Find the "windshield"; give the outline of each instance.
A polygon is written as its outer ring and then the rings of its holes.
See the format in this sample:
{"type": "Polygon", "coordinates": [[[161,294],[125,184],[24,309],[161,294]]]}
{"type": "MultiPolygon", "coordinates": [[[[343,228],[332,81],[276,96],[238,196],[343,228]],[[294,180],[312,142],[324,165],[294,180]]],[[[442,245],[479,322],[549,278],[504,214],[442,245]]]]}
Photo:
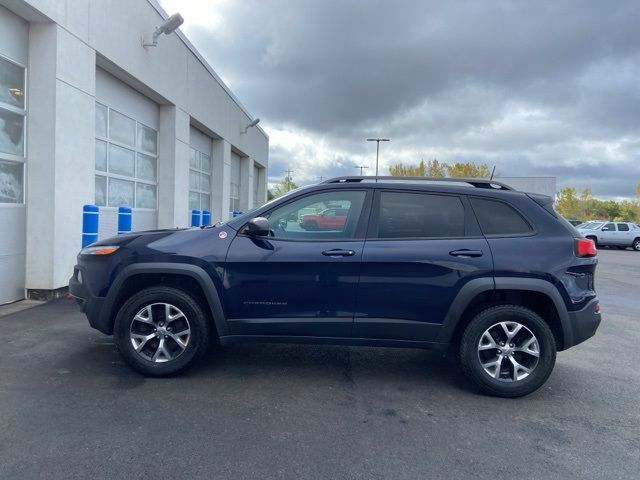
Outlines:
{"type": "Polygon", "coordinates": [[[586,222],[577,226],[576,228],[581,229],[596,229],[600,227],[605,223],[603,222],[586,222]]]}

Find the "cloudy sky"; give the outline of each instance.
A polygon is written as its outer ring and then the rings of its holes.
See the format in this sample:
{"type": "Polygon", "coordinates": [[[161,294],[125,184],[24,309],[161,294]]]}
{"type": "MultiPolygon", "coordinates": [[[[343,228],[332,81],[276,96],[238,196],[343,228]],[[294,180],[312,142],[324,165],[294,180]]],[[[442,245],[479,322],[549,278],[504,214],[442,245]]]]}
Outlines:
{"type": "Polygon", "coordinates": [[[289,167],[299,185],[317,181],[319,177],[358,173],[355,165],[367,165],[371,175],[375,164],[375,144],[364,142],[370,136],[386,136],[392,141],[381,146],[381,174],[394,162],[416,163],[423,159],[485,162],[496,166],[499,176],[555,175],[561,186],[587,187],[600,197],[631,197],[640,178],[640,6],[637,1],[528,1],[328,0],[161,0],[168,13],[181,12],[186,20],[182,30],[251,112],[260,118],[270,137],[269,182],[281,181],[289,167]]]}

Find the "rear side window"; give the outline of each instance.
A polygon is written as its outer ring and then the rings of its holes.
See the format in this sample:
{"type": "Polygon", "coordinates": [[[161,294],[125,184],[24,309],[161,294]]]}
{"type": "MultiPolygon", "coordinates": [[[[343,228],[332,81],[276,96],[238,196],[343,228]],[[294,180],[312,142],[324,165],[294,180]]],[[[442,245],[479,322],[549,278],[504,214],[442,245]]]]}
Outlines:
{"type": "Polygon", "coordinates": [[[622,223],[618,223],[617,225],[618,227],[618,231],[629,231],[629,226],[626,224],[622,223]]]}
{"type": "Polygon", "coordinates": [[[480,198],[470,198],[474,210],[482,231],[486,235],[515,235],[528,234],[533,232],[531,225],[512,207],[504,202],[480,198]]]}
{"type": "Polygon", "coordinates": [[[412,238],[445,237],[461,237],[465,235],[465,221],[464,208],[460,198],[453,196],[437,195],[408,192],[381,192],[377,232],[377,238],[412,238]]]}

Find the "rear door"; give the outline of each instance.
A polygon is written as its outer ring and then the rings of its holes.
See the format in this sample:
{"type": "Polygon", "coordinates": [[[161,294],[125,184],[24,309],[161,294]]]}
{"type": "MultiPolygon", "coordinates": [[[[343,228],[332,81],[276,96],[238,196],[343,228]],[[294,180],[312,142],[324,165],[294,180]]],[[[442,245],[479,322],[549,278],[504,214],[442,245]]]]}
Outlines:
{"type": "Polygon", "coordinates": [[[482,236],[468,201],[464,196],[405,190],[378,190],[374,197],[371,220],[362,259],[362,267],[353,330],[353,337],[435,341],[451,304],[462,287],[473,278],[491,277],[493,273],[492,256],[486,239],[482,236]]]}
{"type": "Polygon", "coordinates": [[[632,243],[634,238],[633,236],[633,232],[630,228],[630,225],[626,223],[617,223],[617,245],[624,246],[630,246],[632,243]]]}
{"type": "Polygon", "coordinates": [[[338,337],[349,337],[351,333],[361,261],[372,189],[336,189],[312,193],[295,198],[265,214],[269,221],[272,234],[268,237],[251,237],[240,232],[233,241],[227,254],[224,281],[227,321],[232,335],[247,335],[338,337]],[[304,213],[324,211],[328,205],[340,205],[345,214],[340,225],[321,230],[307,231],[300,226],[298,220],[304,213]]]}

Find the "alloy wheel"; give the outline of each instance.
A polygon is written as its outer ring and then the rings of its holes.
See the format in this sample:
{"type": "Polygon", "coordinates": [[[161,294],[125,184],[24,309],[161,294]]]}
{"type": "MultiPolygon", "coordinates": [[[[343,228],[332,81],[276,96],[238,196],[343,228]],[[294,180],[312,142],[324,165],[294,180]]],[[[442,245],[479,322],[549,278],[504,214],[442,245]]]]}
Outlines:
{"type": "Polygon", "coordinates": [[[172,361],[182,354],[187,347],[191,338],[191,328],[188,320],[182,311],[173,305],[166,303],[153,303],[142,308],[133,318],[130,328],[130,341],[136,353],[146,360],[158,363],[172,361]]]}
{"type": "Polygon", "coordinates": [[[477,348],[478,357],[484,371],[490,377],[503,382],[514,382],[522,380],[532,374],[538,363],[540,355],[540,348],[538,340],[531,330],[520,323],[511,321],[495,323],[481,335],[477,348]]]}

